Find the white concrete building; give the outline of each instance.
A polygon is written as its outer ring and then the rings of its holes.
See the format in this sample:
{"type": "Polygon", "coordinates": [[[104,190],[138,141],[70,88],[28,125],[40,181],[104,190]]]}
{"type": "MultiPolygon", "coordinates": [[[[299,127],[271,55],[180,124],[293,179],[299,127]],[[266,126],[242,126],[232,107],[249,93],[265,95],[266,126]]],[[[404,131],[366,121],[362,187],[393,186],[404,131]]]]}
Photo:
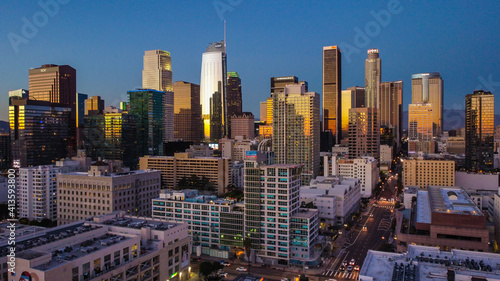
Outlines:
{"type": "Polygon", "coordinates": [[[455,280],[459,281],[472,280],[500,280],[500,271],[497,270],[497,265],[500,264],[500,255],[491,253],[461,250],[454,249],[450,251],[442,251],[437,247],[409,245],[407,252],[403,253],[380,252],[380,251],[369,250],[359,273],[359,281],[412,280],[455,280]]]}
{"type": "Polygon", "coordinates": [[[497,191],[500,186],[500,174],[483,174],[468,172],[461,172],[457,171],[455,174],[455,185],[461,187],[465,190],[471,192],[469,191],[486,190],[497,191]]]}
{"type": "Polygon", "coordinates": [[[232,167],[231,171],[232,181],[233,185],[238,188],[243,188],[244,184],[244,162],[242,161],[234,161],[232,167]]]}
{"type": "Polygon", "coordinates": [[[331,175],[338,176],[342,176],[345,178],[352,178],[359,179],[361,186],[361,198],[371,198],[372,192],[379,180],[379,169],[377,166],[377,160],[372,157],[363,157],[356,159],[345,159],[339,158],[336,154],[332,154],[324,157],[324,175],[327,176],[331,175]]]}
{"type": "Polygon", "coordinates": [[[80,161],[64,160],[62,161],[57,161],[55,165],[49,165],[21,168],[19,169],[18,190],[18,205],[20,218],[27,218],[30,220],[40,220],[44,219],[57,220],[57,174],[83,170],[80,161]]]}
{"type": "Polygon", "coordinates": [[[326,226],[341,225],[346,221],[350,220],[350,215],[357,211],[359,208],[361,196],[360,189],[361,185],[359,179],[349,178],[345,178],[341,176],[331,176],[327,177],[317,177],[311,181],[310,186],[302,186],[300,189],[300,200],[305,203],[312,202],[317,206],[319,212],[320,222],[326,226]]]}
{"type": "MultiPolygon", "coordinates": [[[[94,217],[91,221],[74,223],[46,231],[28,239],[17,241],[17,245],[15,276],[10,276],[9,280],[21,281],[26,280],[51,281],[58,280],[169,280],[173,281],[186,280],[190,273],[190,239],[188,235],[187,225],[140,217],[134,217],[124,216],[124,212],[116,212],[111,214],[94,217]]],[[[7,260],[5,247],[0,254],[0,261],[3,265],[7,260]]]]}
{"type": "Polygon", "coordinates": [[[380,163],[383,164],[391,164],[393,152],[393,147],[388,145],[380,145],[380,163]]]}

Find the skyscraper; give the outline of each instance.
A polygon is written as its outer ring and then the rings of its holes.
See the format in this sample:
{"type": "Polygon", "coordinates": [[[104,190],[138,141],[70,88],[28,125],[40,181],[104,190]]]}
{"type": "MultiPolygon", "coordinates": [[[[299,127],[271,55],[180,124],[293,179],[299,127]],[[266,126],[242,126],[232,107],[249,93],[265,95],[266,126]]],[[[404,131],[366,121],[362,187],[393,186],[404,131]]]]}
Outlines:
{"type": "Polygon", "coordinates": [[[439,73],[422,73],[418,74],[412,74],[412,103],[427,103],[432,105],[433,117],[433,136],[437,137],[442,134],[442,130],[443,98],[443,85],[444,83],[439,73]]]}
{"type": "Polygon", "coordinates": [[[200,100],[202,107],[202,112],[204,136],[205,141],[218,141],[227,131],[227,98],[226,94],[227,74],[227,61],[225,50],[225,41],[211,43],[202,56],[202,61],[200,85],[200,100]]]}
{"type": "Polygon", "coordinates": [[[105,145],[105,151],[104,158],[110,160],[123,160],[123,165],[132,169],[136,169],[138,165],[139,161],[137,142],[137,119],[135,115],[124,112],[119,112],[117,113],[107,113],[104,115],[105,123],[104,139],[105,145]]]}
{"type": "Polygon", "coordinates": [[[435,141],[433,139],[433,108],[431,104],[425,103],[418,103],[414,104],[410,104],[408,116],[409,116],[408,147],[408,151],[421,151],[425,153],[434,153],[436,149],[435,145],[435,141]]]}
{"type": "Polygon", "coordinates": [[[165,92],[147,89],[128,91],[130,108],[129,113],[137,116],[137,138],[138,152],[139,156],[150,155],[162,155],[163,151],[163,137],[165,129],[164,114],[164,106],[165,92]]]}
{"type": "Polygon", "coordinates": [[[13,166],[16,168],[52,164],[54,161],[68,156],[68,141],[70,137],[69,130],[71,107],[64,105],[56,104],[44,101],[40,101],[24,99],[12,100],[9,109],[10,134],[13,166]]]}
{"type": "Polygon", "coordinates": [[[365,87],[354,86],[356,87],[350,87],[342,91],[342,100],[341,117],[342,139],[348,139],[349,133],[349,110],[352,108],[359,108],[364,107],[365,103],[365,87]]]}
{"type": "Polygon", "coordinates": [[[159,91],[172,91],[173,87],[172,73],[171,64],[171,57],[169,52],[161,50],[150,50],[145,52],[143,61],[142,82],[142,88],[147,89],[153,89],[159,91]]]}
{"type": "Polygon", "coordinates": [[[241,80],[237,72],[227,72],[227,110],[228,116],[232,116],[233,114],[242,112],[242,99],[241,80]]]}
{"type": "Polygon", "coordinates": [[[29,70],[29,100],[46,101],[51,103],[71,107],[70,118],[70,122],[68,123],[69,135],[68,144],[67,142],[69,156],[73,156],[76,155],[77,135],[76,125],[77,121],[77,108],[76,104],[77,100],[76,77],[76,70],[68,65],[45,64],[38,68],[33,68],[29,70]]]}
{"type": "Polygon", "coordinates": [[[200,92],[200,85],[182,81],[176,81],[173,86],[174,90],[174,138],[177,140],[182,140],[192,142],[195,144],[199,144],[202,138],[200,92]]]}
{"type": "Polygon", "coordinates": [[[327,46],[323,48],[323,127],[323,131],[330,131],[333,135],[333,139],[336,144],[340,143],[342,133],[341,122],[341,106],[342,108],[341,93],[341,50],[335,46],[327,46]]]}
{"type": "Polygon", "coordinates": [[[283,92],[275,92],[272,94],[273,102],[273,150],[276,154],[276,163],[281,164],[301,164],[305,166],[302,172],[302,182],[306,184],[319,173],[319,164],[320,114],[319,110],[320,106],[320,98],[318,94],[313,92],[305,92],[305,84],[295,84],[293,85],[286,85],[283,92]]]}
{"type": "Polygon", "coordinates": [[[365,61],[365,86],[366,100],[365,107],[379,108],[379,101],[380,97],[379,90],[380,90],[379,86],[381,82],[381,61],[379,57],[379,49],[369,49],[367,52],[367,58],[365,61]]]}
{"type": "Polygon", "coordinates": [[[99,96],[93,96],[85,100],[85,115],[89,115],[102,114],[105,108],[105,101],[99,96]]]}
{"type": "Polygon", "coordinates": [[[494,167],[493,163],[494,143],[494,95],[490,92],[479,90],[466,96],[466,160],[465,164],[467,170],[474,171],[491,171],[494,167]]]}
{"type": "Polygon", "coordinates": [[[395,150],[400,147],[400,140],[402,133],[402,110],[403,88],[403,81],[395,81],[393,82],[384,82],[380,83],[379,117],[381,134],[381,138],[380,143],[389,145],[390,146],[395,146],[395,150]]]}
{"type": "Polygon", "coordinates": [[[375,158],[379,158],[380,142],[380,135],[378,125],[378,120],[377,109],[372,107],[366,108],[352,108],[349,112],[349,153],[348,155],[351,160],[363,156],[371,156],[375,158]]]}

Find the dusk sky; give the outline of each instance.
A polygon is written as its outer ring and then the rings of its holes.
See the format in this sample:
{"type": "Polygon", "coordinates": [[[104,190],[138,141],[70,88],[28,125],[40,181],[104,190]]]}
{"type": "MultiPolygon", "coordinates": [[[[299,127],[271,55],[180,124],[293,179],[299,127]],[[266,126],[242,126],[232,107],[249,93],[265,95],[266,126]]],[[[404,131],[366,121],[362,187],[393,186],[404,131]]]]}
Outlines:
{"type": "MultiPolygon", "coordinates": [[[[373,1],[263,1],[241,0],[165,1],[94,1],[58,0],[66,4],[51,5],[47,13],[37,1],[2,1],[0,27],[1,36],[0,91],[4,97],[0,105],[0,120],[8,120],[8,91],[21,88],[28,89],[28,69],[47,64],[69,64],[77,70],[77,90],[90,96],[101,95],[108,105],[118,105],[118,101],[127,101],[126,91],[141,87],[144,50],[161,49],[171,52],[174,82],[181,80],[199,84],[202,54],[209,43],[223,39],[223,19],[227,20],[227,45],[228,71],[237,71],[242,79],[243,109],[259,116],[259,101],[264,101],[270,94],[270,77],[295,75],[309,83],[309,90],[322,94],[322,46],[337,45],[342,49],[342,88],[364,85],[364,63],[367,48],[379,48],[382,62],[382,81],[404,80],[404,111],[411,101],[411,73],[439,72],[444,80],[444,108],[464,109],[465,95],[476,89],[490,90],[494,95],[500,92],[500,1],[433,1],[429,0],[373,1]],[[377,15],[383,15],[381,24],[376,21],[377,15]]],[[[496,97],[496,112],[500,114],[500,97],[496,97]]],[[[40,0],[44,3],[57,0],[40,0]]]]}

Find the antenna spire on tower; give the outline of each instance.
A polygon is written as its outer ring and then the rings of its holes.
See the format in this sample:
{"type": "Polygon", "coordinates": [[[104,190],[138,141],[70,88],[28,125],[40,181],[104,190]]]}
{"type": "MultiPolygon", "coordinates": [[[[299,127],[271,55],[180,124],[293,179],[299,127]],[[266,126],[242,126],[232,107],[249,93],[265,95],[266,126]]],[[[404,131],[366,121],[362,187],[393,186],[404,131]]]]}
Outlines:
{"type": "Polygon", "coordinates": [[[226,20],[224,20],[224,48],[226,48],[226,20]]]}

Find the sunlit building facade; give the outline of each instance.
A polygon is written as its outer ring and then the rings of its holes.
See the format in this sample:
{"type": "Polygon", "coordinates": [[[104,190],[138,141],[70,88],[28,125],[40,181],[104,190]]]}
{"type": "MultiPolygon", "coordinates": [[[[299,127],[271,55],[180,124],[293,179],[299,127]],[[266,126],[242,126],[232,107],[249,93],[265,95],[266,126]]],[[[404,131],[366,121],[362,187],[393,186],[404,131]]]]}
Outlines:
{"type": "Polygon", "coordinates": [[[432,117],[433,127],[432,126],[433,135],[436,137],[442,134],[442,130],[443,98],[443,80],[440,75],[440,73],[422,73],[418,74],[412,74],[412,103],[423,103],[432,105],[433,119],[432,117]]]}
{"type": "Polygon", "coordinates": [[[342,105],[341,68],[341,50],[336,46],[325,46],[323,49],[323,94],[322,98],[323,108],[323,131],[328,131],[332,133],[335,144],[339,143],[342,137],[341,120],[342,105]]]}
{"type": "Polygon", "coordinates": [[[105,101],[99,96],[93,96],[85,100],[85,115],[102,114],[104,110],[105,106],[105,101]]]}
{"type": "Polygon", "coordinates": [[[380,83],[379,115],[381,135],[381,144],[386,144],[390,146],[400,147],[400,140],[402,133],[402,119],[403,115],[402,110],[403,88],[403,81],[388,82],[384,82],[380,83]]]}
{"type": "Polygon", "coordinates": [[[319,158],[320,150],[319,146],[320,132],[320,114],[319,110],[320,104],[320,98],[318,94],[313,92],[306,92],[306,86],[303,84],[295,84],[293,85],[286,85],[283,92],[276,92],[272,94],[273,102],[273,136],[272,140],[273,150],[276,154],[276,163],[281,164],[300,164],[304,165],[302,177],[302,182],[306,184],[319,173],[319,158]]]}
{"type": "Polygon", "coordinates": [[[341,101],[342,99],[341,119],[342,135],[342,139],[347,139],[349,134],[348,130],[349,122],[349,110],[352,108],[359,108],[364,107],[365,101],[365,88],[356,86],[354,87],[350,87],[342,91],[342,96],[341,101]]]}
{"type": "Polygon", "coordinates": [[[494,95],[490,92],[480,90],[466,96],[466,163],[466,169],[472,171],[489,171],[493,169],[494,151],[494,95]]]}
{"type": "Polygon", "coordinates": [[[227,99],[226,95],[227,73],[227,60],[225,50],[225,41],[211,43],[202,56],[202,61],[200,85],[200,100],[202,107],[203,129],[205,141],[218,141],[227,131],[227,99]]]}
{"type": "Polygon", "coordinates": [[[349,152],[348,157],[351,159],[359,158],[362,156],[370,156],[375,158],[379,158],[380,142],[380,135],[378,125],[378,119],[377,108],[352,108],[349,112],[349,152]]]}
{"type": "Polygon", "coordinates": [[[160,91],[173,91],[173,85],[171,63],[171,57],[169,52],[161,50],[150,50],[145,52],[143,61],[142,82],[142,88],[147,89],[152,89],[160,91]]]}
{"type": "Polygon", "coordinates": [[[433,105],[426,103],[418,103],[416,104],[410,104],[408,116],[409,120],[409,128],[408,132],[409,146],[409,151],[421,151],[427,153],[434,153],[435,147],[433,140],[433,105]]]}
{"type": "Polygon", "coordinates": [[[196,84],[182,81],[176,81],[173,86],[174,90],[174,138],[177,140],[182,140],[192,142],[195,144],[199,144],[202,136],[200,94],[200,86],[196,84]]]}
{"type": "Polygon", "coordinates": [[[367,58],[365,61],[365,79],[366,107],[377,108],[379,107],[380,93],[379,94],[381,79],[381,61],[379,57],[379,49],[371,49],[367,51],[367,58]]]}

